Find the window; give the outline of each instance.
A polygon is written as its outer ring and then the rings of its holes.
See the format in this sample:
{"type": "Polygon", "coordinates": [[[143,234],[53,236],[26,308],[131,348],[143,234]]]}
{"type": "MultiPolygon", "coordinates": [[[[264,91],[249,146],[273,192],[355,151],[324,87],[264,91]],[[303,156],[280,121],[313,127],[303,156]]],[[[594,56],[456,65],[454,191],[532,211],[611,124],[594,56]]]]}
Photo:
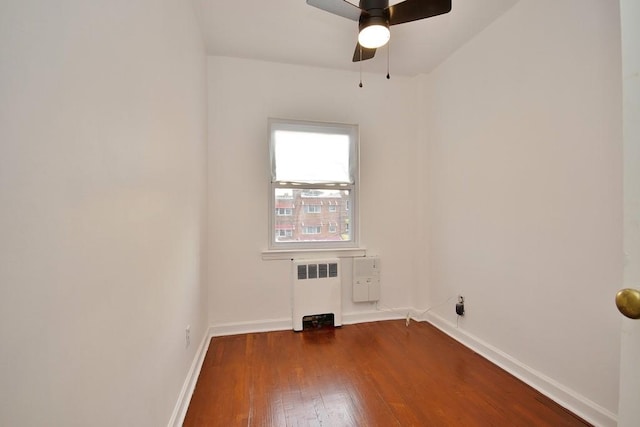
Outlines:
{"type": "Polygon", "coordinates": [[[292,208],[276,208],[276,215],[279,216],[291,216],[292,214],[292,208]]]}
{"type": "Polygon", "coordinates": [[[269,119],[269,136],[271,179],[269,190],[270,212],[270,249],[356,248],[357,244],[356,226],[358,170],[358,125],[336,124],[269,119]],[[291,234],[283,234],[284,229],[291,234]]]}
{"type": "Polygon", "coordinates": [[[319,205],[305,205],[305,213],[320,213],[321,211],[321,206],[319,205]]]}
{"type": "Polygon", "coordinates": [[[289,229],[278,229],[280,230],[276,230],[276,233],[277,237],[284,238],[289,238],[293,236],[293,230],[289,229]]]}
{"type": "Polygon", "coordinates": [[[303,234],[308,234],[306,235],[315,234],[321,234],[321,226],[307,226],[303,227],[303,234]]]}

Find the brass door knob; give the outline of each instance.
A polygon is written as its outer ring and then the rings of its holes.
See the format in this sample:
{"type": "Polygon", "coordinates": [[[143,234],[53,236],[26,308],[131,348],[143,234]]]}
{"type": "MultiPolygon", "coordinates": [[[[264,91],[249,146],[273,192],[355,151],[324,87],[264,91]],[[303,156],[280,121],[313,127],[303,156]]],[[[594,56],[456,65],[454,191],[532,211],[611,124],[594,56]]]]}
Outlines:
{"type": "Polygon", "coordinates": [[[619,291],[616,295],[616,304],[620,312],[625,316],[632,319],[640,319],[640,290],[628,288],[619,291]]]}

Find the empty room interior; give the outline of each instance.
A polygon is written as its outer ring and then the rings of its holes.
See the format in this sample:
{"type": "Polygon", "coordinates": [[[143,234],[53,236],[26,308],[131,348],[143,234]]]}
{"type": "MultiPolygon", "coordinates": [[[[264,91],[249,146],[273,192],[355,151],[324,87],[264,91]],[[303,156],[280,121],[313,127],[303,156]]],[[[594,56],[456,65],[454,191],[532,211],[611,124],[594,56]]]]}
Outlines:
{"type": "MultiPolygon", "coordinates": [[[[624,277],[623,31],[638,11],[633,0],[452,0],[451,11],[400,25],[401,1],[390,1],[390,40],[368,59],[369,49],[354,49],[366,10],[354,19],[344,19],[360,4],[322,0],[160,1],[1,0],[0,5],[0,426],[177,426],[183,423],[205,360],[219,340],[250,334],[256,341],[269,336],[308,340],[314,335],[347,347],[346,333],[399,325],[397,335],[411,334],[420,344],[410,363],[418,373],[439,347],[430,345],[425,329],[485,359],[591,425],[638,425],[619,422],[622,317],[613,301],[624,277]],[[347,135],[346,165],[333,181],[284,174],[284,143],[274,143],[281,129],[327,129],[347,135]],[[314,308],[326,296],[314,292],[331,282],[330,309],[314,308]],[[318,284],[308,296],[298,292],[314,279],[318,284]],[[296,223],[285,222],[298,211],[307,216],[296,223]],[[312,222],[325,208],[329,219],[312,222]]],[[[329,422],[312,424],[285,417],[276,422],[241,420],[236,425],[351,425],[329,422]]],[[[319,149],[303,155],[310,166],[329,158],[319,149]]],[[[298,350],[282,345],[282,360],[298,350]]],[[[506,425],[527,425],[516,418],[506,425]]]]}

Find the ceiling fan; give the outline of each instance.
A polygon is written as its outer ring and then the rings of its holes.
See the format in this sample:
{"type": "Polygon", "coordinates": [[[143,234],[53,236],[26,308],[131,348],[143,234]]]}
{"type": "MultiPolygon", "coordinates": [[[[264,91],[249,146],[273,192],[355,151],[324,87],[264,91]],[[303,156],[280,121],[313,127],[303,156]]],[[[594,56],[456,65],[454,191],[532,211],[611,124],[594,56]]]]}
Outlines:
{"type": "Polygon", "coordinates": [[[389,6],[389,0],[359,0],[359,7],[345,0],[306,0],[307,4],[337,15],[359,22],[359,33],[358,40],[352,61],[356,62],[370,59],[374,57],[377,48],[383,46],[389,41],[390,35],[389,26],[395,25],[431,17],[451,12],[451,0],[408,0],[389,6]]]}

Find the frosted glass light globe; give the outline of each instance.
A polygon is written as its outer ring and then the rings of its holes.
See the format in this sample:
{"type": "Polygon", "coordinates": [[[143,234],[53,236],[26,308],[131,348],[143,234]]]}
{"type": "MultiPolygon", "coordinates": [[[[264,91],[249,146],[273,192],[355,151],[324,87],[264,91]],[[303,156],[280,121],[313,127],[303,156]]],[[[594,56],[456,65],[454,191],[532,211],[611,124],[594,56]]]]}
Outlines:
{"type": "Polygon", "coordinates": [[[380,47],[385,45],[389,41],[390,37],[390,33],[389,29],[385,25],[370,25],[362,29],[359,34],[358,39],[359,44],[363,47],[371,49],[380,47]]]}

